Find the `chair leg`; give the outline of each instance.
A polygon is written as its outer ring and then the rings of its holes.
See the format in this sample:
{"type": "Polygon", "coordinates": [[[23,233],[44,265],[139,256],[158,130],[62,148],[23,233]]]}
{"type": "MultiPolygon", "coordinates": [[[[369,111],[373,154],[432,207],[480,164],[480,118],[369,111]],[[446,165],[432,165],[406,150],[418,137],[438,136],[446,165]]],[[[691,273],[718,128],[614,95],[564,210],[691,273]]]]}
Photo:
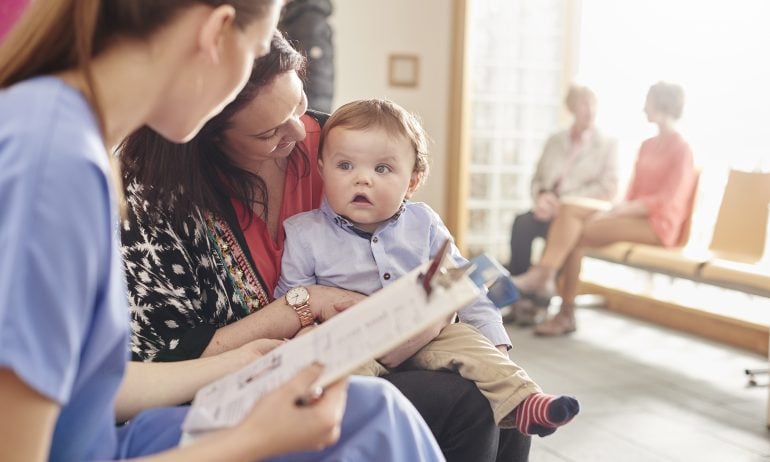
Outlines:
{"type": "MultiPolygon", "coordinates": [[[[748,377],[748,386],[760,386],[757,380],[757,375],[766,375],[770,374],[770,369],[745,369],[745,373],[748,377]]],[[[767,384],[762,385],[766,386],[767,384]]]]}
{"type": "MultiPolygon", "coordinates": [[[[766,415],[766,428],[770,430],[770,386],[768,386],[767,412],[766,415]]],[[[769,345],[768,352],[768,360],[770,360],[770,337],[768,340],[769,345]]],[[[745,372],[751,376],[751,370],[747,369],[745,372]]],[[[770,371],[770,370],[766,369],[763,371],[767,372],[770,371]]]]}

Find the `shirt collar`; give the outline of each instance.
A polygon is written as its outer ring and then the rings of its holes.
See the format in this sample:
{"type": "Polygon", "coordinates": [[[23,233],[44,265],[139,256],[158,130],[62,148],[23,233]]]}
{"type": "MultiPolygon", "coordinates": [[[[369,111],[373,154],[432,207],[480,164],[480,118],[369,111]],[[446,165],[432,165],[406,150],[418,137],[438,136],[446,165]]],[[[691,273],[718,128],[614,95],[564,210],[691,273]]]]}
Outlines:
{"type": "MultiPolygon", "coordinates": [[[[325,195],[323,196],[320,206],[320,209],[329,220],[340,228],[366,239],[371,239],[375,233],[370,233],[362,230],[356,227],[346,218],[334,212],[331,208],[325,195]]],[[[398,220],[405,210],[406,206],[406,200],[404,200],[399,209],[389,220],[386,226],[389,226],[398,220]]]]}

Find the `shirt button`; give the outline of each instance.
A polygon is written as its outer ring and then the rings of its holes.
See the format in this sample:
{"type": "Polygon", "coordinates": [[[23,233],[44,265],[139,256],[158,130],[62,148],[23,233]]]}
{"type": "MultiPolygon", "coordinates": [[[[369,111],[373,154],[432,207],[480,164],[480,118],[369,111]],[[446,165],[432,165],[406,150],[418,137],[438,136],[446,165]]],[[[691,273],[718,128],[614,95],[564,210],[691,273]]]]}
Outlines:
{"type": "Polygon", "coordinates": [[[378,236],[377,238],[376,236],[372,238],[372,242],[375,243],[379,242],[378,241],[378,236]]]}
{"type": "Polygon", "coordinates": [[[391,277],[390,273],[385,273],[383,276],[383,277],[385,280],[389,280],[391,277]]]}

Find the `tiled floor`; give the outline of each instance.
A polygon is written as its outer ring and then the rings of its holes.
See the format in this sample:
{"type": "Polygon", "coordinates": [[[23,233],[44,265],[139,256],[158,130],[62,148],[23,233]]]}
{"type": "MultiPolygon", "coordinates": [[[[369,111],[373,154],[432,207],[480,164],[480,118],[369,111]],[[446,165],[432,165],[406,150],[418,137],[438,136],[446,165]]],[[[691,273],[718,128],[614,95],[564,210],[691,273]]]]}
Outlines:
{"type": "Polygon", "coordinates": [[[511,357],[528,371],[548,394],[574,394],[581,401],[581,413],[575,420],[549,437],[533,439],[531,462],[573,461],[578,462],[694,461],[734,462],[770,460],[770,432],[765,426],[768,391],[766,387],[748,387],[744,369],[766,367],[767,361],[762,357],[595,308],[581,308],[578,312],[579,331],[569,336],[558,338],[538,338],[528,329],[512,326],[508,329],[514,344],[511,357]]]}

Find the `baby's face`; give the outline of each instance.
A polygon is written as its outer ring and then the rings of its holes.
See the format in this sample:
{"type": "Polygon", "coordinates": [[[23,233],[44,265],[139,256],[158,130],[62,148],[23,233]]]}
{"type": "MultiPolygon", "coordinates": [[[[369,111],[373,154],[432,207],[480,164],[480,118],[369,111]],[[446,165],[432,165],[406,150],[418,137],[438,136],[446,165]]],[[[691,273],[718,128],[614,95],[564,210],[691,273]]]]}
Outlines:
{"type": "Polygon", "coordinates": [[[402,136],[395,137],[390,135],[383,129],[377,127],[365,130],[351,130],[337,126],[329,132],[325,141],[321,169],[325,192],[329,204],[336,213],[346,218],[358,228],[368,232],[374,232],[379,225],[392,217],[399,209],[407,193],[413,191],[418,184],[418,174],[414,172],[416,154],[409,140],[402,136]]]}

